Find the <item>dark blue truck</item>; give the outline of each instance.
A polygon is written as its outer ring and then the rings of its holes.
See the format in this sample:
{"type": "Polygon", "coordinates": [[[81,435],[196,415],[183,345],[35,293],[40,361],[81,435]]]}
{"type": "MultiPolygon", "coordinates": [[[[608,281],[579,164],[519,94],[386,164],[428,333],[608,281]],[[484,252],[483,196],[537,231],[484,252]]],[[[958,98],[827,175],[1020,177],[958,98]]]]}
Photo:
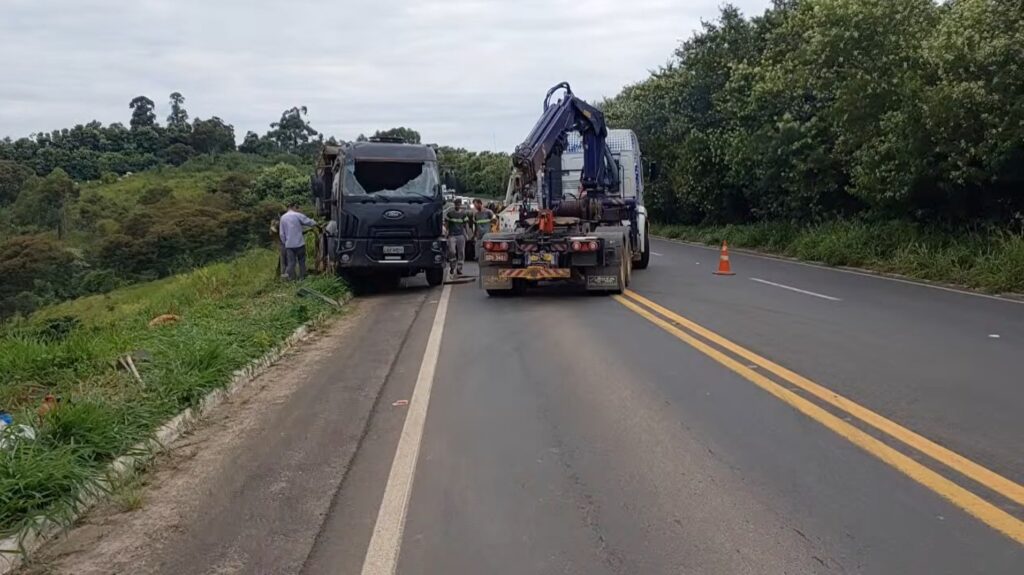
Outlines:
{"type": "Polygon", "coordinates": [[[394,139],[374,139],[367,142],[356,142],[322,148],[311,185],[318,213],[327,223],[318,237],[319,264],[339,274],[356,287],[370,283],[396,285],[401,278],[414,276],[422,272],[431,286],[443,284],[446,246],[442,234],[443,200],[435,151],[431,146],[405,143],[394,139]]]}

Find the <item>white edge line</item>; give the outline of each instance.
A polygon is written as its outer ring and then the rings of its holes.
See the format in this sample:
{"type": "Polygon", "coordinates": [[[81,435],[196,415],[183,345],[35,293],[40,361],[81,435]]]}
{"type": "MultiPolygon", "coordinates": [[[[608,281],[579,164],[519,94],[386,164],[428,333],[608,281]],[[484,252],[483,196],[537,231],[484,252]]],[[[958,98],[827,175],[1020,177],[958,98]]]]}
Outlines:
{"type": "Polygon", "coordinates": [[[440,348],[450,293],[450,286],[445,286],[439,301],[406,417],[391,468],[374,528],[361,571],[362,575],[393,575],[397,568],[410,497],[440,348]]]}
{"type": "Polygon", "coordinates": [[[799,293],[832,301],[843,301],[839,298],[838,298],[802,289],[757,278],[750,277],[749,280],[799,293]]]}
{"type": "MultiPolygon", "coordinates": [[[[891,281],[921,287],[1015,304],[1024,305],[1024,300],[938,285],[921,281],[890,276],[879,273],[871,273],[847,268],[830,266],[775,256],[755,253],[748,250],[733,249],[739,255],[814,268],[823,270],[851,274],[875,279],[891,281]]],[[[662,237],[652,236],[652,239],[680,245],[694,247],[718,252],[721,248],[697,243],[662,237]]]]}

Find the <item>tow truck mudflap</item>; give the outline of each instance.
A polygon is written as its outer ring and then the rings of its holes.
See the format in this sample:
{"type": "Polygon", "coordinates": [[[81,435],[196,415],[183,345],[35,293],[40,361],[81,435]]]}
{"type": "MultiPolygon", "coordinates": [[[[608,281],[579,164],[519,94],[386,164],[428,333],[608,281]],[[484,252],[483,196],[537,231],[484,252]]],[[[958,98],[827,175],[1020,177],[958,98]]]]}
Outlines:
{"type": "Polygon", "coordinates": [[[483,289],[494,290],[511,290],[513,287],[513,280],[510,278],[503,278],[498,275],[498,269],[485,267],[480,267],[480,284],[483,289]]]}
{"type": "Polygon", "coordinates": [[[567,268],[554,268],[538,266],[532,266],[524,268],[506,268],[498,270],[498,277],[508,279],[546,280],[569,279],[572,275],[571,269],[567,268]]]}
{"type": "Polygon", "coordinates": [[[589,291],[612,291],[618,288],[619,279],[618,275],[619,269],[616,265],[616,267],[603,267],[591,268],[586,275],[585,280],[585,288],[589,291]]]}

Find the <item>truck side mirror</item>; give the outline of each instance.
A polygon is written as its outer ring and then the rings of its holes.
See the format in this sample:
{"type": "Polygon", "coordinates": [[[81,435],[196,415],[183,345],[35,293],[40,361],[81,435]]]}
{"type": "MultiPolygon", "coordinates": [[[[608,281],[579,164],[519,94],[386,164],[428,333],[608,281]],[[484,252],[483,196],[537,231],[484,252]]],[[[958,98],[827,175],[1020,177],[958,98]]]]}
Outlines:
{"type": "Polygon", "coordinates": [[[649,164],[649,181],[653,182],[657,180],[660,172],[658,163],[652,160],[649,164]]]}

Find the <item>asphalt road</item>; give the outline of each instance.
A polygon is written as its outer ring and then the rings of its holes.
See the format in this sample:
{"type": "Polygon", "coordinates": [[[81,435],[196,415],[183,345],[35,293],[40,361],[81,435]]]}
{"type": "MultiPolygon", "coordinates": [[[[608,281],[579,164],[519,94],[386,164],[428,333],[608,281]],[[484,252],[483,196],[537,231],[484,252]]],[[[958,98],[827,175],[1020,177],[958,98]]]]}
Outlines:
{"type": "Polygon", "coordinates": [[[245,464],[223,468],[204,493],[218,511],[217,520],[187,522],[140,572],[177,573],[624,574],[721,573],[1024,574],[1024,378],[1020,369],[1024,340],[1024,304],[759,257],[732,254],[735,277],[712,276],[718,255],[713,249],[657,241],[649,270],[634,272],[632,291],[622,298],[537,290],[519,298],[489,298],[474,284],[375,296],[348,335],[291,397],[266,409],[288,411],[301,406],[315,417],[277,417],[273,430],[258,430],[244,440],[245,464]],[[295,460],[301,480],[275,481],[274,466],[295,460]],[[262,491],[264,482],[275,484],[273,498],[262,491]]]}
{"type": "Polygon", "coordinates": [[[1024,573],[1024,388],[1019,356],[1024,347],[1024,304],[758,257],[733,254],[734,277],[712,276],[718,252],[659,240],[650,269],[633,274],[633,294],[621,299],[539,291],[517,299],[490,299],[474,286],[451,286],[422,433],[405,428],[419,448],[410,465],[396,424],[362,452],[342,497],[363,501],[362,509],[336,510],[321,533],[305,572],[436,574],[463,573],[987,573],[1024,573]],[[397,499],[399,512],[377,510],[397,499]]]}

